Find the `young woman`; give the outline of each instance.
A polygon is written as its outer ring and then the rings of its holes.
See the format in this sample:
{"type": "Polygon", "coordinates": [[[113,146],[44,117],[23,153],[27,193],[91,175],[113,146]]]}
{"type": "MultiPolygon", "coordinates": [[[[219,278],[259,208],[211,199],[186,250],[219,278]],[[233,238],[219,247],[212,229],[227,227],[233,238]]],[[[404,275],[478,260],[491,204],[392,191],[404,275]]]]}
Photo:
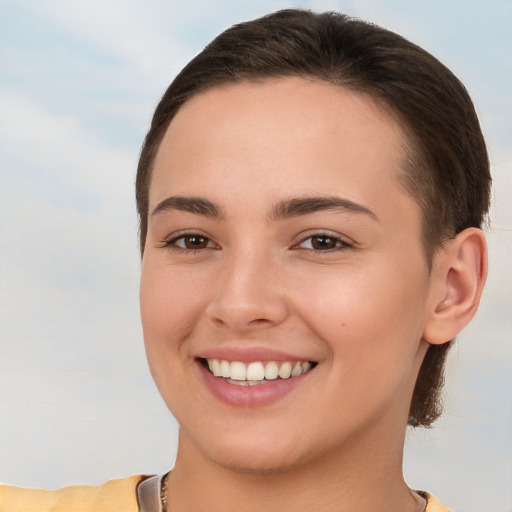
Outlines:
{"type": "Polygon", "coordinates": [[[165,402],[180,424],[178,453],[174,470],[162,477],[134,477],[97,488],[73,487],[54,492],[2,488],[0,495],[9,510],[129,510],[186,512],[236,510],[251,512],[267,509],[297,511],[437,512],[449,510],[428,493],[409,489],[402,476],[402,454],[406,425],[428,426],[438,417],[444,358],[451,341],[475,314],[486,275],[486,245],[480,226],[488,207],[490,178],[486,149],[472,104],[462,84],[434,57],[392,32],[340,15],[286,10],[228,29],[187,65],[168,89],[157,108],[141,154],[136,182],[142,259],[141,308],[146,349],[152,374],[165,402]]]}

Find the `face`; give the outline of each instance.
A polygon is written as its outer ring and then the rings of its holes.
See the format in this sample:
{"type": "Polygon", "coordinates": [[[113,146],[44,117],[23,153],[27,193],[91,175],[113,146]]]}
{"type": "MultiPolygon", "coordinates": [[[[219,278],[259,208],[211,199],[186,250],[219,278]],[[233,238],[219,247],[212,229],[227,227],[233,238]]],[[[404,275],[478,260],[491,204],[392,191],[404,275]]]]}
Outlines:
{"type": "Polygon", "coordinates": [[[145,342],[150,368],[162,396],[180,424],[180,444],[217,464],[246,471],[277,471],[355,450],[356,445],[375,449],[404,431],[414,383],[425,349],[421,340],[429,309],[429,274],[421,243],[421,221],[419,207],[398,182],[404,141],[401,129],[366,96],[328,85],[294,77],[254,84],[239,83],[209,90],[186,102],[172,122],[157,154],[149,196],[150,210],[141,281],[141,307],[145,342]]]}

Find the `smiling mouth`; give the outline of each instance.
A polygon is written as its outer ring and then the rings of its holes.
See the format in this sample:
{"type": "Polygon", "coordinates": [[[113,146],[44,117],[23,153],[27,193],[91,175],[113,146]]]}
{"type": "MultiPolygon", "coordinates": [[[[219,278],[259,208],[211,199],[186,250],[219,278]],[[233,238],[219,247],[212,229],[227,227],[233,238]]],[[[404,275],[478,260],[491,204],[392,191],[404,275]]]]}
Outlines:
{"type": "Polygon", "coordinates": [[[228,383],[241,386],[254,386],[263,384],[278,380],[283,380],[295,378],[310,371],[315,367],[317,363],[312,361],[273,361],[263,362],[257,361],[249,363],[208,358],[209,359],[199,358],[199,362],[216,377],[222,378],[228,383]]]}

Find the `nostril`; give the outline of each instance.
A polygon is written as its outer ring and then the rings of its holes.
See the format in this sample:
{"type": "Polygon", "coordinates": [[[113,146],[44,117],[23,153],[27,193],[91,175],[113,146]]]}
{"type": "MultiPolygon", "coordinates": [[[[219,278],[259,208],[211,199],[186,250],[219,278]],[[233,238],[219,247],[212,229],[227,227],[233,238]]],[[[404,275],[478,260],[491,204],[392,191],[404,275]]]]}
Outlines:
{"type": "Polygon", "coordinates": [[[220,318],[216,317],[215,317],[211,319],[212,323],[218,327],[222,327],[226,325],[226,322],[220,318]]]}
{"type": "Polygon", "coordinates": [[[255,319],[249,322],[249,324],[257,325],[259,324],[263,324],[269,322],[269,320],[264,318],[258,318],[260,319],[255,319]]]}

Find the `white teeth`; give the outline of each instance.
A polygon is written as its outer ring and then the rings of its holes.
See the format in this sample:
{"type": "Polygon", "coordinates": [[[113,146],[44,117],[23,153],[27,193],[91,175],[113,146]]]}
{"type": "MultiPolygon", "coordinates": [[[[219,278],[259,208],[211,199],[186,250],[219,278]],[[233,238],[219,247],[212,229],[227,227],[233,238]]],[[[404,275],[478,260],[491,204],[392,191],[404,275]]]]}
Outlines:
{"type": "Polygon", "coordinates": [[[244,381],[246,380],[240,381],[238,380],[228,379],[228,383],[237,385],[242,386],[247,386],[249,385],[249,381],[244,381]]]}
{"type": "Polygon", "coordinates": [[[222,375],[219,361],[215,359],[214,361],[213,359],[212,370],[214,376],[218,377],[222,375]]]}
{"type": "Polygon", "coordinates": [[[240,386],[255,386],[263,384],[265,381],[245,380],[241,381],[237,380],[229,379],[226,381],[231,384],[234,384],[240,386]]]}
{"type": "Polygon", "coordinates": [[[247,380],[247,375],[246,366],[244,363],[240,362],[232,362],[230,366],[230,375],[231,379],[236,380],[243,381],[247,380]]]}
{"type": "Polygon", "coordinates": [[[265,368],[261,362],[253,362],[248,365],[247,370],[247,375],[245,379],[255,381],[262,381],[265,377],[265,368]]]}
{"type": "Polygon", "coordinates": [[[242,362],[213,359],[207,359],[208,367],[214,376],[225,378],[230,383],[245,386],[255,386],[277,378],[286,379],[296,377],[310,370],[313,365],[308,361],[304,362],[300,361],[295,363],[270,361],[266,363],[257,361],[247,364],[242,362]]]}
{"type": "Polygon", "coordinates": [[[277,379],[279,370],[277,363],[272,361],[273,362],[268,362],[265,367],[265,379],[269,380],[273,380],[277,379]]]}
{"type": "Polygon", "coordinates": [[[286,379],[290,378],[292,369],[292,366],[290,362],[285,362],[281,367],[279,370],[278,374],[282,379],[286,379]]]}
{"type": "Polygon", "coordinates": [[[297,362],[295,366],[293,368],[291,374],[292,377],[294,377],[298,376],[302,374],[302,366],[300,362],[297,362]]]}
{"type": "Polygon", "coordinates": [[[229,378],[231,375],[231,366],[229,362],[223,359],[220,363],[220,372],[221,376],[225,378],[229,378]]]}

